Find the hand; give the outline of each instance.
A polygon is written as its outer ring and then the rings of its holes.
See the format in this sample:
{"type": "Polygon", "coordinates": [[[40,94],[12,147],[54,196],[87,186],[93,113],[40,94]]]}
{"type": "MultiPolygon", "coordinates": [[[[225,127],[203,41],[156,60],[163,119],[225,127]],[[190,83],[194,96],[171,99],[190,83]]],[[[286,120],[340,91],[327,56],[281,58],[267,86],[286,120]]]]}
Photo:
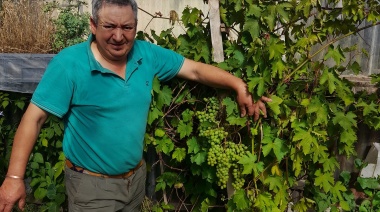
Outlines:
{"type": "Polygon", "coordinates": [[[0,188],[0,212],[11,212],[13,207],[16,202],[18,202],[18,206],[20,210],[24,210],[26,196],[25,185],[23,180],[22,179],[18,179],[6,178],[0,188]]]}
{"type": "Polygon", "coordinates": [[[266,109],[265,102],[269,102],[273,101],[270,98],[266,97],[261,97],[257,102],[253,102],[253,100],[251,94],[247,92],[244,92],[246,93],[237,96],[237,101],[239,105],[241,114],[241,117],[243,117],[248,114],[249,116],[253,116],[254,117],[254,121],[257,121],[259,118],[261,113],[265,118],[267,117],[267,113],[266,109]]]}

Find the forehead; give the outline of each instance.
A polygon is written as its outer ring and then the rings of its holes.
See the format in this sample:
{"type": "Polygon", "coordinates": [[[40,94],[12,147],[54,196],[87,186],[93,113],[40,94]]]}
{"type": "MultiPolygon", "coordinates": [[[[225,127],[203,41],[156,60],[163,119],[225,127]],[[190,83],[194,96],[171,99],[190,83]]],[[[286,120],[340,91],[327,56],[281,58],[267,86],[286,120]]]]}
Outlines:
{"type": "Polygon", "coordinates": [[[117,23],[126,23],[126,22],[130,23],[135,22],[135,17],[131,6],[130,5],[126,6],[120,6],[112,4],[104,4],[100,9],[98,14],[99,18],[100,19],[104,22],[117,23]]]}

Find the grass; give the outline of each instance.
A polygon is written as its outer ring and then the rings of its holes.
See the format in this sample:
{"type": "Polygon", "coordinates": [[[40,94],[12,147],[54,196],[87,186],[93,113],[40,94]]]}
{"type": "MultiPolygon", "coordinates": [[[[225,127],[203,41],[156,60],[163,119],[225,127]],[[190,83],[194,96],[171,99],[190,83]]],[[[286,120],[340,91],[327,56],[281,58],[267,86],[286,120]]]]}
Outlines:
{"type": "Polygon", "coordinates": [[[17,0],[19,1],[11,0],[3,0],[0,13],[0,53],[52,53],[52,37],[54,30],[54,24],[52,20],[52,13],[44,11],[45,1],[17,0]]]}

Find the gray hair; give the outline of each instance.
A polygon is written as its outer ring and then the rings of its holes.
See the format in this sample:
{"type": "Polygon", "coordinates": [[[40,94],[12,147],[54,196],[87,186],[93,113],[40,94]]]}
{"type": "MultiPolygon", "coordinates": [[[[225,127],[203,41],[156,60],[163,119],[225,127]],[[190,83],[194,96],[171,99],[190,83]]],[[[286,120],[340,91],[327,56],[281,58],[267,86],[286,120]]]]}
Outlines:
{"type": "Polygon", "coordinates": [[[133,11],[136,22],[137,23],[138,18],[137,20],[138,7],[136,2],[134,1],[136,0],[92,0],[92,18],[96,25],[98,23],[99,13],[100,8],[106,4],[111,4],[121,6],[131,6],[133,11]]]}

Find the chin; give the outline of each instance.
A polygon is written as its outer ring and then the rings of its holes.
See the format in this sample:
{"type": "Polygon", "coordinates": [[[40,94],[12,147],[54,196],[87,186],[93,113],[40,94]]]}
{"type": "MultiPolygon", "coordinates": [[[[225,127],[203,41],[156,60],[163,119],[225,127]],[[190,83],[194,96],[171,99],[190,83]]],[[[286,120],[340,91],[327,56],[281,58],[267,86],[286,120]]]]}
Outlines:
{"type": "Polygon", "coordinates": [[[109,51],[109,56],[115,60],[125,59],[127,57],[128,51],[122,50],[117,50],[119,51],[111,50],[113,51],[109,51]]]}

